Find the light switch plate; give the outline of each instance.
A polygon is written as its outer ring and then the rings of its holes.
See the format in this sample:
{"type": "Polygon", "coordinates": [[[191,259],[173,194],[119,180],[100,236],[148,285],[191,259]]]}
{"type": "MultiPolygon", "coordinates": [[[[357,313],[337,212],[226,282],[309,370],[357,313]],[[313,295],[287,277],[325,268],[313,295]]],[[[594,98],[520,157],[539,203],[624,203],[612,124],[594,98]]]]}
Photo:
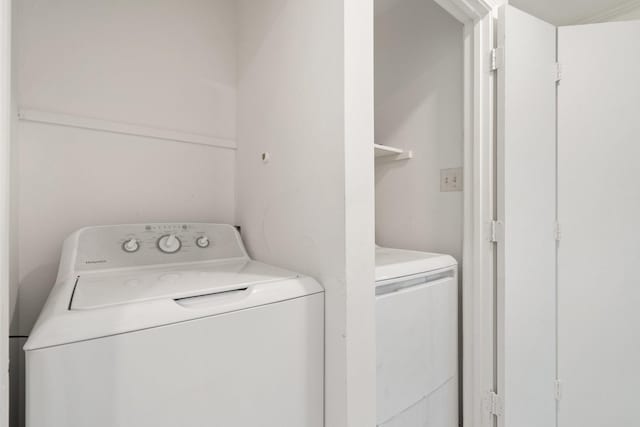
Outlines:
{"type": "Polygon", "coordinates": [[[442,169],[440,175],[441,178],[440,189],[441,192],[448,192],[463,191],[463,168],[451,168],[449,169],[442,169]]]}

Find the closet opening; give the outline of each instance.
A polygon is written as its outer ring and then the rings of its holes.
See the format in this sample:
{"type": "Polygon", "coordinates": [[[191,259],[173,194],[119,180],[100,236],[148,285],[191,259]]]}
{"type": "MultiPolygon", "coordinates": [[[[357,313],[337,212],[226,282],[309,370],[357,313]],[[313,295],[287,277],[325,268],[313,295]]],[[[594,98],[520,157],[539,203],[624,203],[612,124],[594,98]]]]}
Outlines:
{"type": "Polygon", "coordinates": [[[377,371],[377,424],[387,426],[434,422],[447,427],[457,426],[461,420],[461,371],[462,325],[461,310],[464,213],[465,47],[464,25],[433,0],[376,0],[374,27],[375,162],[376,271],[377,289],[395,279],[402,284],[395,293],[377,293],[376,304],[377,371]],[[435,280],[415,280],[416,275],[431,277],[435,280]]]}
{"type": "Polygon", "coordinates": [[[463,211],[464,79],[463,25],[432,0],[375,0],[375,68],[376,226],[376,240],[378,245],[453,255],[461,264],[463,243],[463,211]]]}

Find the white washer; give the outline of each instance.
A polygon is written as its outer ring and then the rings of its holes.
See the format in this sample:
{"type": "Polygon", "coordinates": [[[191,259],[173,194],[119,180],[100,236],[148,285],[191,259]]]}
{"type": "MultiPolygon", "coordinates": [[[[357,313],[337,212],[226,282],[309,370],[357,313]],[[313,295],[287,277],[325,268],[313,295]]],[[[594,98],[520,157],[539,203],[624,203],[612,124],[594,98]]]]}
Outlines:
{"type": "Polygon", "coordinates": [[[314,279],[250,260],[235,229],[228,225],[190,223],[104,226],[81,229],[69,237],[64,245],[57,281],[26,345],[27,427],[187,427],[216,426],[235,427],[258,426],[321,427],[323,423],[323,289],[314,279]]]}
{"type": "Polygon", "coordinates": [[[377,425],[387,427],[457,427],[459,415],[458,394],[458,298],[457,263],[451,256],[445,255],[377,247],[376,252],[376,310],[377,362],[377,425]]]}

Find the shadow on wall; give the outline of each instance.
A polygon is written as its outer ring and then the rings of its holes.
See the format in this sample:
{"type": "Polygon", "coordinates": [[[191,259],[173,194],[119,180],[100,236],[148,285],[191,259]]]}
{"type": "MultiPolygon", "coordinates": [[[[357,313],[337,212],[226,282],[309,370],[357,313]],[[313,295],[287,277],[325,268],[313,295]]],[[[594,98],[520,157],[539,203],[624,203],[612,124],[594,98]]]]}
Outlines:
{"type": "Polygon", "coordinates": [[[9,427],[25,427],[25,356],[23,348],[26,342],[28,333],[35,322],[53,284],[51,279],[56,277],[58,264],[44,264],[22,278],[17,293],[17,307],[26,307],[26,309],[14,310],[10,328],[11,332],[10,345],[10,410],[9,427]],[[19,327],[21,323],[29,325],[27,329],[19,327]]]}
{"type": "Polygon", "coordinates": [[[10,340],[10,402],[9,427],[25,427],[25,387],[24,389],[25,364],[23,347],[26,342],[27,338],[19,336],[13,336],[10,340]]]}
{"type": "Polygon", "coordinates": [[[20,285],[17,297],[18,305],[21,309],[15,311],[11,325],[11,330],[23,335],[28,335],[38,316],[41,308],[46,300],[51,289],[57,273],[58,263],[53,264],[46,264],[39,266],[29,273],[20,281],[20,285]],[[24,328],[19,327],[22,325],[29,325],[24,328]]]}

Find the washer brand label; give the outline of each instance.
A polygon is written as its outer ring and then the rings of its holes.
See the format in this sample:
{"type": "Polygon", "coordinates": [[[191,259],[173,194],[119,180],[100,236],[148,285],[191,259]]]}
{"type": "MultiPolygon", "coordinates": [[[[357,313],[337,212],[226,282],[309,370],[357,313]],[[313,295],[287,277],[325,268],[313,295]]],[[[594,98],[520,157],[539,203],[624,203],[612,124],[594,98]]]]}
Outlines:
{"type": "Polygon", "coordinates": [[[98,264],[107,263],[107,260],[101,259],[99,260],[89,260],[85,261],[85,264],[98,264]]]}

